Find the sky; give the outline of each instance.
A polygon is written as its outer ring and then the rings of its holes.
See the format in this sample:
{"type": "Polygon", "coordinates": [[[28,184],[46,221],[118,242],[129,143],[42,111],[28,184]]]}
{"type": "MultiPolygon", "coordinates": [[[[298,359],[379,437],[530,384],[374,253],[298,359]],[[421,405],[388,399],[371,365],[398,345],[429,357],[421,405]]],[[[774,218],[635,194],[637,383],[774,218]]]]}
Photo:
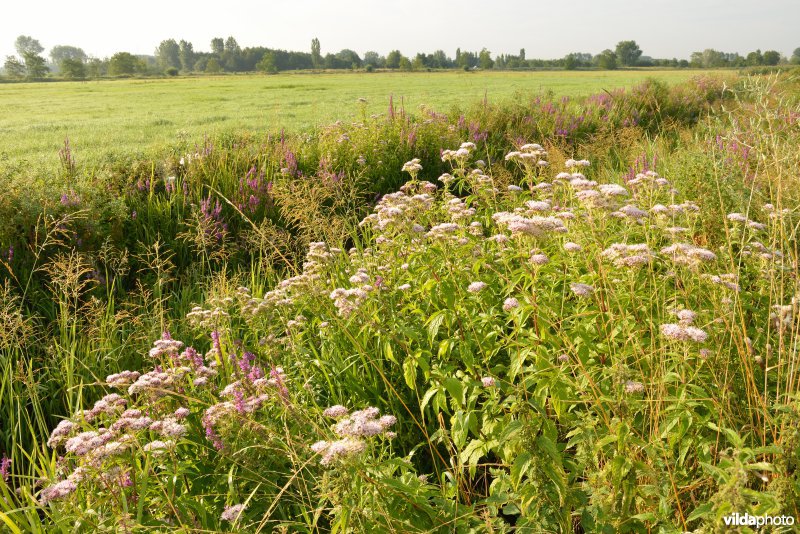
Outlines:
{"type": "Polygon", "coordinates": [[[647,57],[688,59],[692,52],[710,48],[744,55],[753,50],[776,50],[788,56],[800,45],[800,0],[565,0],[544,2],[535,0],[405,0],[397,3],[378,0],[140,0],[124,3],[111,0],[36,0],[28,2],[11,0],[5,4],[0,22],[0,58],[13,53],[17,35],[29,35],[39,40],[47,55],[54,44],[79,46],[92,57],[107,57],[119,51],[150,55],[162,40],[172,38],[193,42],[196,51],[209,51],[211,38],[234,36],[241,46],[262,46],[292,50],[310,50],[311,38],[319,38],[323,54],[349,48],[361,54],[371,49],[384,55],[395,48],[407,55],[441,49],[453,57],[456,49],[477,51],[486,46],[493,54],[518,52],[525,47],[527,58],[558,58],[574,51],[595,54],[623,40],[635,40],[647,57]]]}

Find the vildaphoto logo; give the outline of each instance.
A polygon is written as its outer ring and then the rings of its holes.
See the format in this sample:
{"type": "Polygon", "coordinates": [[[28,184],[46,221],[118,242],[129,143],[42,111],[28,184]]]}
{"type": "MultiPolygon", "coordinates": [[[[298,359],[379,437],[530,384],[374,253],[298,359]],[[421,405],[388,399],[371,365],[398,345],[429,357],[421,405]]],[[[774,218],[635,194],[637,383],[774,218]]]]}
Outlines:
{"type": "Polygon", "coordinates": [[[772,516],[766,515],[758,516],[747,514],[733,513],[723,517],[723,521],[726,526],[749,526],[759,528],[765,526],[793,526],[795,523],[795,518],[792,516],[772,516]]]}

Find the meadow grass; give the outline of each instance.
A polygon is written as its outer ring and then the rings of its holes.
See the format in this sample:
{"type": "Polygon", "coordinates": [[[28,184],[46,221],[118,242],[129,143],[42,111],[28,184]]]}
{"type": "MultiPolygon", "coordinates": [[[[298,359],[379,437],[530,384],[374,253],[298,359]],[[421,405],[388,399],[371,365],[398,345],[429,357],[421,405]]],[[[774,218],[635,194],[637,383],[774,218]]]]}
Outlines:
{"type": "Polygon", "coordinates": [[[475,102],[460,113],[382,114],[280,138],[248,133],[214,136],[197,146],[183,141],[151,159],[124,158],[99,169],[64,156],[49,180],[29,180],[24,166],[5,166],[9,184],[0,205],[0,261],[0,524],[14,532],[175,530],[181,532],[718,532],[729,513],[798,517],[800,510],[800,303],[798,268],[800,103],[796,79],[746,78],[737,81],[701,78],[671,87],[655,82],[586,98],[475,102]]]}
{"type": "Polygon", "coordinates": [[[386,113],[391,96],[397,108],[417,113],[422,105],[442,111],[473,103],[485,97],[491,102],[500,102],[511,97],[551,92],[560,96],[584,96],[602,91],[631,86],[650,76],[672,85],[697,75],[697,71],[634,70],[586,72],[436,72],[428,73],[286,73],[272,76],[256,75],[47,83],[0,84],[0,154],[14,159],[23,158],[35,164],[56,161],[58,152],[67,137],[83,162],[91,162],[106,154],[151,152],[182,140],[201,142],[204,136],[233,131],[276,133],[284,129],[293,132],[307,130],[339,120],[352,121],[365,114],[386,113]],[[360,97],[368,100],[364,107],[355,103],[360,97]]]}

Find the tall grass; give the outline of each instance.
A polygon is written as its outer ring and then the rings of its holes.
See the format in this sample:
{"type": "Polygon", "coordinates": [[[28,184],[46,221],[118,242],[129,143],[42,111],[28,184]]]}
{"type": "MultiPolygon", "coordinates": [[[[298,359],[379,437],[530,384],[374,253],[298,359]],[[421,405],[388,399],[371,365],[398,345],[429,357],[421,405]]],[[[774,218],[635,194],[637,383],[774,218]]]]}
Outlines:
{"type": "Polygon", "coordinates": [[[634,89],[579,100],[535,98],[496,105],[480,103],[462,116],[430,112],[417,120],[392,107],[387,115],[323,129],[317,137],[226,136],[176,148],[159,161],[123,162],[86,174],[68,164],[53,185],[6,196],[0,209],[18,223],[1,232],[5,281],[0,318],[1,451],[12,460],[0,489],[0,518],[10,529],[117,530],[178,528],[187,531],[444,531],[621,532],[716,530],[729,512],[797,516],[798,260],[797,235],[798,103],[792,78],[746,78],[733,87],[708,78],[671,89],[652,81],[634,89]]]}

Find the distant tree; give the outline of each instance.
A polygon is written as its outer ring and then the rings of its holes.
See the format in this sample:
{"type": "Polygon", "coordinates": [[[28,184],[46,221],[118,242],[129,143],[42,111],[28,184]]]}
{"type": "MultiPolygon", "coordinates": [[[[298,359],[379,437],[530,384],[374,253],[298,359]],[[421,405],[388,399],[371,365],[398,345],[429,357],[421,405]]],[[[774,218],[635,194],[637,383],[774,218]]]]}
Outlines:
{"type": "Polygon", "coordinates": [[[242,51],[238,43],[234,37],[230,36],[225,40],[224,51],[221,57],[221,63],[226,71],[233,71],[235,72],[243,70],[242,51]]]}
{"type": "Polygon", "coordinates": [[[800,48],[796,48],[798,49],[795,49],[791,57],[790,62],[793,64],[800,64],[800,48]]]}
{"type": "Polygon", "coordinates": [[[229,36],[225,41],[224,46],[224,51],[227,52],[237,53],[241,52],[241,48],[236,40],[233,36],[229,36]]]}
{"type": "Polygon", "coordinates": [[[355,51],[348,49],[344,49],[336,54],[337,64],[342,66],[338,68],[359,68],[362,62],[360,57],[355,51]]]}
{"type": "Polygon", "coordinates": [[[4,65],[4,69],[5,75],[11,78],[20,79],[24,77],[26,72],[25,65],[21,62],[14,56],[7,56],[4,65]]]}
{"type": "Polygon", "coordinates": [[[53,64],[60,65],[64,59],[77,60],[84,63],[87,59],[86,53],[80,48],[67,45],[58,45],[51,48],[49,55],[53,64]]]}
{"type": "Polygon", "coordinates": [[[525,60],[526,53],[525,48],[521,48],[518,56],[520,61],[524,62],[525,60]]]}
{"type": "Polygon", "coordinates": [[[378,68],[384,66],[387,60],[381,56],[376,52],[372,51],[368,51],[364,53],[363,63],[367,66],[371,66],[374,68],[378,68]]]}
{"type": "Polygon", "coordinates": [[[108,68],[108,73],[110,76],[131,75],[136,72],[140,65],[139,59],[135,56],[127,52],[118,52],[111,57],[108,68]]]}
{"type": "Polygon", "coordinates": [[[774,50],[768,50],[763,53],[763,65],[774,66],[779,64],[781,58],[780,53],[774,50]]]}
{"type": "Polygon", "coordinates": [[[225,41],[221,38],[213,38],[211,41],[211,49],[213,54],[220,56],[223,54],[225,47],[225,41]]]}
{"type": "Polygon", "coordinates": [[[160,67],[165,70],[171,67],[176,69],[181,67],[180,48],[179,44],[173,39],[168,39],[162,41],[156,49],[155,54],[158,60],[160,67]]]}
{"type": "Polygon", "coordinates": [[[726,66],[727,61],[722,52],[712,49],[705,49],[702,54],[702,63],[704,68],[717,68],[726,66]]]}
{"type": "Polygon", "coordinates": [[[86,78],[86,66],[82,60],[75,58],[64,57],[59,64],[59,69],[61,73],[65,78],[74,79],[82,79],[86,78]]]}
{"type": "Polygon", "coordinates": [[[617,67],[617,60],[615,52],[607,48],[598,55],[596,60],[598,68],[605,70],[615,70],[617,67]]]}
{"type": "Polygon", "coordinates": [[[33,54],[38,55],[45,50],[39,41],[29,36],[21,35],[16,38],[15,47],[19,55],[24,57],[25,54],[33,54]]]}
{"type": "Polygon", "coordinates": [[[323,63],[321,52],[321,47],[320,42],[318,38],[313,38],[311,44],[311,51],[312,63],[315,68],[320,68],[323,63]]]}
{"type": "Polygon", "coordinates": [[[105,60],[101,60],[97,58],[91,58],[87,60],[86,66],[87,76],[93,78],[98,78],[105,75],[108,70],[108,66],[109,62],[105,60]]]}
{"type": "Polygon", "coordinates": [[[396,69],[400,67],[400,63],[402,58],[403,58],[402,53],[398,50],[392,50],[386,57],[386,68],[392,69],[396,69]]]}
{"type": "Polygon", "coordinates": [[[426,58],[425,54],[421,53],[417,53],[415,57],[412,61],[412,70],[424,70],[428,66],[426,62],[426,58]]]}
{"type": "Polygon", "coordinates": [[[196,59],[196,55],[193,48],[193,44],[182,39],[179,43],[179,54],[181,67],[183,71],[190,72],[193,70],[196,59]]]}
{"type": "Polygon", "coordinates": [[[479,55],[479,64],[480,68],[486,70],[494,68],[494,62],[492,58],[491,59],[491,54],[489,50],[483,47],[479,55]]]}
{"type": "Polygon", "coordinates": [[[205,72],[213,74],[221,72],[222,68],[217,58],[212,57],[208,59],[205,69],[205,72]]]}
{"type": "Polygon", "coordinates": [[[44,59],[41,55],[28,52],[23,55],[27,76],[29,79],[40,79],[44,77],[49,70],[44,59]]]}
{"type": "Polygon", "coordinates": [[[760,49],[756,49],[758,50],[752,52],[747,55],[746,60],[746,64],[749,66],[759,66],[764,64],[764,59],[760,49]]]}
{"type": "Polygon", "coordinates": [[[628,41],[622,41],[617,44],[615,51],[617,59],[623,66],[631,66],[635,65],[642,54],[641,50],[636,42],[632,40],[628,41]]]}
{"type": "Polygon", "coordinates": [[[257,70],[264,72],[268,74],[274,74],[278,73],[278,68],[275,55],[272,51],[268,51],[263,55],[261,59],[256,66],[257,70]]]}
{"type": "Polygon", "coordinates": [[[27,77],[33,79],[42,78],[49,70],[46,65],[45,59],[40,55],[44,48],[39,41],[29,36],[19,35],[15,42],[15,48],[24,61],[27,77]]]}
{"type": "Polygon", "coordinates": [[[432,55],[431,66],[435,68],[449,68],[453,62],[446,54],[443,50],[436,50],[432,55]]]}
{"type": "Polygon", "coordinates": [[[399,61],[399,68],[404,71],[408,71],[412,70],[412,64],[410,60],[406,57],[402,56],[399,61]]]}
{"type": "Polygon", "coordinates": [[[577,68],[578,64],[576,54],[571,53],[564,57],[564,66],[565,70],[573,70],[577,68]]]}

